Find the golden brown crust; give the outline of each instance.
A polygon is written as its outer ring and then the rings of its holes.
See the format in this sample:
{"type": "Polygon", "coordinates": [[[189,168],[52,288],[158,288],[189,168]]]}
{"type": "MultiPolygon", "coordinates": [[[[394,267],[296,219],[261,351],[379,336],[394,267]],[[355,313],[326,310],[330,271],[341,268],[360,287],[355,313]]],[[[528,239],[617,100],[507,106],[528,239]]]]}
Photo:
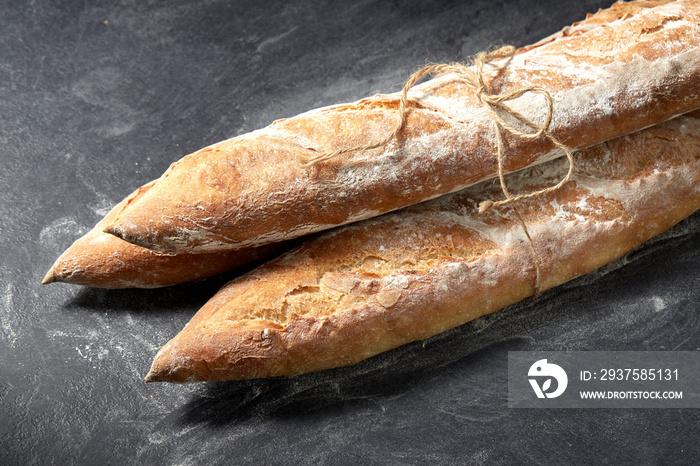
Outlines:
{"type": "Polygon", "coordinates": [[[575,23],[529,46],[522,47],[519,51],[526,51],[554,41],[563,37],[568,37],[583,34],[597,27],[604,27],[608,24],[614,21],[626,19],[637,14],[643,9],[652,8],[673,2],[675,0],[638,0],[631,2],[627,2],[619,0],[606,10],[601,9],[595,14],[589,13],[585,20],[575,23]]]}
{"type": "MultiPolygon", "coordinates": [[[[487,183],[373,219],[332,230],[226,285],[198,312],[182,332],[160,349],[146,380],[180,382],[286,376],[351,364],[381,352],[443,331],[533,295],[535,276],[534,259],[521,227],[507,209],[476,213],[479,201],[500,196],[498,185],[487,183]]],[[[572,181],[559,191],[516,203],[526,223],[541,261],[543,291],[607,264],[700,208],[700,111],[642,131],[578,153],[572,181]]],[[[508,187],[514,192],[535,190],[561,176],[566,169],[565,161],[560,159],[508,176],[508,187]]]]}
{"type": "MultiPolygon", "coordinates": [[[[298,158],[383,139],[394,126],[399,95],[380,95],[354,103],[324,108],[276,122],[267,128],[207,147],[176,162],[144,197],[124,209],[107,231],[136,244],[157,250],[183,252],[228,250],[269,243],[377,215],[469,186],[495,175],[495,141],[492,118],[470,89],[451,74],[426,82],[411,91],[407,125],[396,140],[381,149],[345,154],[307,169],[302,167],[298,158]]],[[[502,92],[536,85],[547,89],[554,99],[553,134],[571,147],[585,147],[647,127],[700,106],[700,3],[681,0],[672,3],[656,2],[619,3],[538,46],[526,48],[507,63],[495,63],[486,73],[494,91],[502,92]]],[[[506,170],[515,170],[562,155],[547,141],[506,137],[506,170]]],[[[515,109],[541,123],[544,110],[542,98],[528,94],[510,103],[515,109]]]]}
{"type": "Polygon", "coordinates": [[[255,262],[269,259],[291,248],[291,243],[277,243],[238,251],[195,254],[171,254],[154,251],[135,245],[103,232],[106,225],[110,224],[123,208],[136,200],[149,190],[154,181],[135,191],[116,206],[88,233],[74,242],[55,262],[44,278],[42,284],[59,282],[104,288],[153,288],[173,285],[193,280],[205,278],[255,262]]]}

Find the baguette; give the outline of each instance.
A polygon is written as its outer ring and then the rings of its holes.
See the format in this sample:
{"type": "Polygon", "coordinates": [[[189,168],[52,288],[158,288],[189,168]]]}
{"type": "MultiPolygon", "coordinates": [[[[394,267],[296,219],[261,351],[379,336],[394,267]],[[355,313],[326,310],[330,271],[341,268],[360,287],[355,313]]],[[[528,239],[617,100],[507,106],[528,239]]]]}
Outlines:
{"type": "MultiPolygon", "coordinates": [[[[403,344],[436,334],[532,296],[536,275],[533,254],[522,227],[508,209],[493,209],[479,215],[475,210],[481,198],[499,195],[500,187],[493,183],[487,183],[425,203],[324,233],[284,255],[225,285],[193,318],[184,329],[158,352],[145,381],[187,382],[285,376],[348,365],[403,344]]],[[[562,189],[514,203],[526,224],[539,258],[543,291],[600,267],[667,229],[700,208],[700,111],[594,147],[577,154],[574,176],[562,189]]],[[[565,160],[560,159],[506,177],[508,185],[513,192],[536,189],[567,171],[565,160]]]]}
{"type": "Polygon", "coordinates": [[[103,232],[104,227],[111,223],[121,209],[128,204],[135,201],[151,188],[153,181],[139,188],[113,208],[92,230],[77,240],[57,259],[43,279],[42,284],[59,282],[96,287],[117,289],[124,288],[153,288],[173,285],[193,280],[206,278],[237,268],[250,263],[269,259],[293,247],[289,242],[278,243],[237,251],[194,254],[172,254],[154,251],[135,245],[103,232]]]}
{"type": "MultiPolygon", "coordinates": [[[[278,121],[265,128],[205,148],[174,163],[141,199],[126,206],[105,231],[135,244],[154,250],[176,253],[227,251],[262,245],[357,221],[436,197],[496,176],[496,139],[493,118],[472,89],[452,73],[420,84],[408,93],[407,121],[395,139],[381,148],[345,153],[306,168],[299,160],[380,140],[390,133],[398,117],[399,94],[379,95],[354,103],[323,108],[278,121]]],[[[700,107],[700,3],[690,0],[620,3],[539,44],[521,50],[511,59],[488,63],[483,74],[494,95],[534,86],[544,88],[553,98],[553,118],[548,131],[561,142],[573,148],[582,148],[633,132],[700,107]]],[[[505,170],[510,173],[563,155],[548,138],[526,139],[504,133],[505,170]]],[[[542,95],[528,93],[508,103],[510,107],[542,125],[546,108],[542,95]]]]}

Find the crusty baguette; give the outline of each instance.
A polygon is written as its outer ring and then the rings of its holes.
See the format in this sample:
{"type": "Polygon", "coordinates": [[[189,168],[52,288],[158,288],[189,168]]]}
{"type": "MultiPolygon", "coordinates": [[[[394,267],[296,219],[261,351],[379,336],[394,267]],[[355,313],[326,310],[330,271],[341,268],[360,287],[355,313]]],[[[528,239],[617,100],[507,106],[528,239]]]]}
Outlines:
{"type": "Polygon", "coordinates": [[[135,191],[116,206],[89,232],[74,242],[55,262],[44,278],[42,284],[60,282],[104,288],[150,288],[163,287],[212,276],[253,262],[267,260],[293,246],[288,242],[278,243],[237,251],[194,254],[172,254],[154,251],[135,245],[103,232],[104,227],[112,222],[116,215],[125,205],[138,199],[152,186],[152,182],[135,191]]]}
{"type": "MultiPolygon", "coordinates": [[[[228,284],[197,313],[183,331],[159,350],[146,381],[184,382],[286,376],[351,364],[405,343],[425,338],[532,296],[536,274],[534,257],[521,225],[507,208],[477,214],[476,208],[481,199],[499,196],[500,187],[490,182],[416,206],[327,232],[228,284]]],[[[602,266],[663,231],[700,208],[700,111],[588,149],[577,155],[573,179],[560,190],[515,203],[527,226],[539,258],[543,291],[602,266]]],[[[508,176],[508,186],[515,192],[539,188],[567,171],[565,161],[561,159],[508,176]]]]}
{"type": "MultiPolygon", "coordinates": [[[[323,108],[276,122],[266,128],[207,147],[174,163],[142,198],[126,207],[106,231],[136,244],[155,250],[185,253],[239,249],[295,237],[377,215],[463,188],[496,175],[496,140],[492,117],[470,88],[451,73],[419,85],[410,92],[406,126],[391,143],[381,148],[347,153],[306,168],[299,159],[381,140],[395,125],[399,94],[379,95],[354,103],[323,108]]],[[[632,132],[700,107],[700,1],[681,0],[673,1],[620,3],[539,44],[523,50],[509,61],[495,62],[486,67],[486,79],[495,94],[533,86],[545,88],[555,101],[551,133],[568,146],[582,148],[632,132]]],[[[510,172],[563,155],[546,139],[527,140],[505,134],[505,169],[510,172]]],[[[544,121],[545,107],[543,96],[528,92],[508,105],[540,124],[544,121]]]]}

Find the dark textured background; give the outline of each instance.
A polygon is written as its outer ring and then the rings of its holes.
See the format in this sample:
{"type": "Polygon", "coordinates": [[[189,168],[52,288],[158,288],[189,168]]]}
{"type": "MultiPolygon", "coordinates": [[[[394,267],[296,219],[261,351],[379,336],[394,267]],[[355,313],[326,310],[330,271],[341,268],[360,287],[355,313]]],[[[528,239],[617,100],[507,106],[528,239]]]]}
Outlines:
{"type": "Polygon", "coordinates": [[[199,148],[316,107],[354,100],[379,92],[396,92],[410,72],[429,61],[456,61],[496,44],[527,45],[608,4],[610,0],[478,1],[326,1],[0,1],[0,464],[91,464],[342,463],[346,464],[495,463],[691,463],[700,455],[697,439],[700,410],[515,410],[507,408],[506,361],[509,350],[700,350],[700,217],[698,213],[663,236],[603,270],[495,314],[423,342],[413,343],[355,366],[292,378],[178,386],[140,383],[159,347],[175,334],[228,277],[152,291],[109,291],[58,284],[42,287],[38,283],[57,256],[134,188],[158,176],[176,159],[199,148]]]}

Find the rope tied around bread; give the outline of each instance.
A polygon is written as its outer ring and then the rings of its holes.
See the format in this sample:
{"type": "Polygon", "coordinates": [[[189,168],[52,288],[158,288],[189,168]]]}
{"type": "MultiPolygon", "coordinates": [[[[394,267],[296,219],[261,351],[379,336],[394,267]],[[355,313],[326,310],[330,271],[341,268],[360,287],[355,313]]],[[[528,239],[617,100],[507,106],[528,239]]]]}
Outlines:
{"type": "Polygon", "coordinates": [[[473,90],[478,100],[487,110],[493,119],[497,146],[497,173],[505,199],[498,201],[485,200],[480,203],[478,212],[482,213],[490,208],[509,205],[523,228],[535,260],[536,280],[533,297],[539,296],[541,282],[540,259],[526,225],[520,214],[512,203],[519,200],[530,198],[558,190],[568,182],[573,172],[574,163],[572,151],[549,132],[553,113],[553,99],[546,89],[534,86],[525,87],[500,95],[492,93],[484,78],[484,66],[491,61],[503,59],[511,59],[517,50],[511,46],[503,46],[490,52],[480,52],[471,61],[471,67],[462,63],[436,64],[427,65],[412,74],[402,89],[399,104],[397,121],[392,131],[382,141],[341,149],[306,159],[303,165],[308,167],[345,153],[370,150],[385,146],[400,132],[406,122],[408,92],[421,78],[428,75],[453,73],[473,90]],[[562,180],[555,185],[529,193],[512,196],[506,185],[503,163],[504,154],[503,139],[503,130],[517,137],[528,139],[546,138],[557,148],[564,152],[569,162],[568,172],[562,180]],[[544,97],[546,104],[546,112],[545,121],[540,125],[508,106],[507,102],[518,98],[528,93],[538,94],[544,97]],[[502,112],[532,130],[523,132],[506,121],[498,112],[502,112]]]}
{"type": "Polygon", "coordinates": [[[549,132],[553,113],[553,99],[546,89],[534,86],[526,87],[500,95],[493,94],[484,79],[484,66],[491,61],[512,58],[517,50],[511,46],[503,46],[490,52],[481,52],[471,59],[471,67],[462,63],[438,64],[428,65],[413,73],[402,88],[398,110],[398,118],[392,131],[381,141],[341,149],[305,159],[303,165],[308,167],[345,153],[370,150],[385,146],[400,132],[406,122],[408,99],[408,92],[425,75],[453,73],[474,90],[476,96],[493,118],[496,136],[498,177],[506,199],[499,201],[483,201],[479,207],[479,212],[483,212],[491,207],[505,205],[521,199],[528,198],[558,190],[570,179],[574,165],[572,151],[549,132]],[[512,196],[508,190],[504,179],[503,158],[504,153],[502,129],[513,135],[527,139],[546,138],[556,147],[564,152],[569,162],[569,170],[563,179],[556,185],[530,193],[512,196]],[[507,102],[518,98],[528,93],[542,94],[546,102],[546,116],[543,124],[539,125],[505,104],[507,102]],[[530,128],[532,132],[522,131],[505,121],[498,112],[504,113],[530,128]]]}

